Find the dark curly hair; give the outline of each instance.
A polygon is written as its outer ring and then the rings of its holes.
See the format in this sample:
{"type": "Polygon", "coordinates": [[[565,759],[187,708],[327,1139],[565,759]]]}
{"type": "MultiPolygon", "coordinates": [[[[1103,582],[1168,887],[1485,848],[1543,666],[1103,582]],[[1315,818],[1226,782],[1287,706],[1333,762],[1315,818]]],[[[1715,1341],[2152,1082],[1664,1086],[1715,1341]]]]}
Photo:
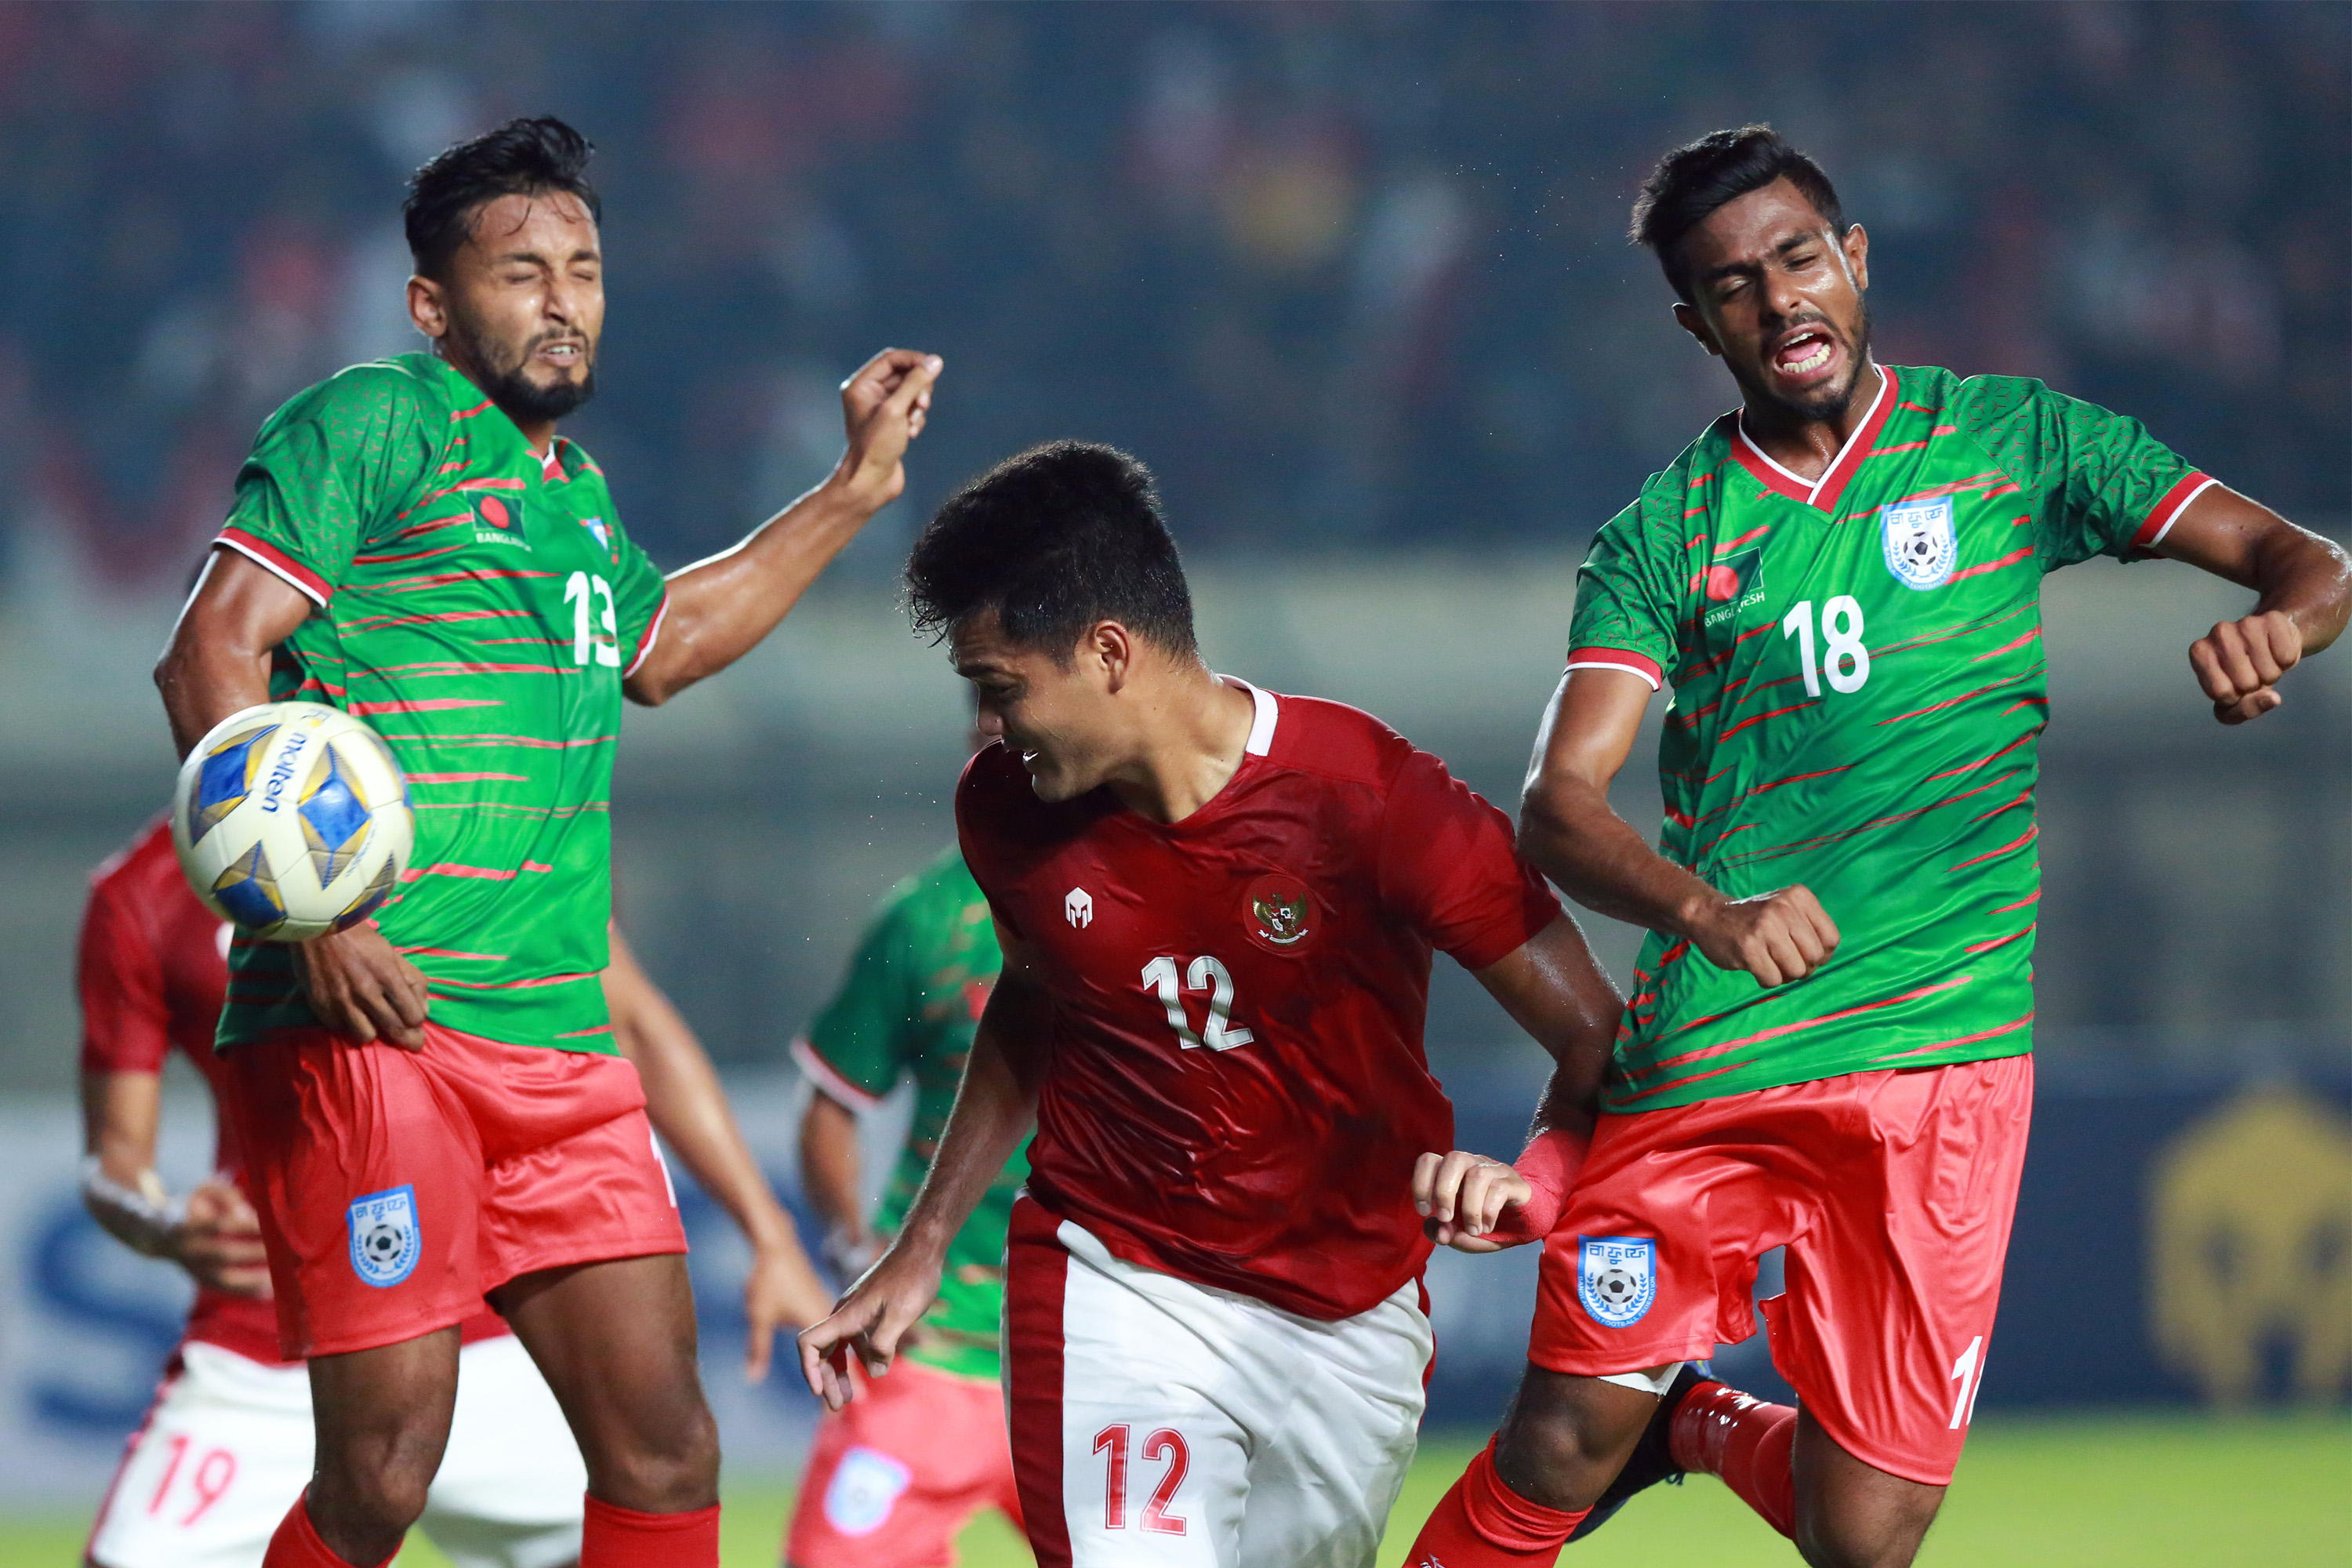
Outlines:
{"type": "Polygon", "coordinates": [[[1163,520],[1150,471],[1135,458],[1108,446],[1064,440],[1024,450],[965,485],[944,503],[913,546],[904,574],[914,627],[939,639],[973,613],[994,609],[1005,637],[1020,647],[1047,649],[1066,668],[1086,628],[1104,619],[1117,620],[1165,650],[1183,656],[1197,653],[1192,602],[1176,545],[1163,520]]]}
{"type": "Polygon", "coordinates": [[[1693,301],[1688,272],[1679,255],[1679,241],[1722,205],[1785,177],[1804,195],[1837,236],[1848,230],[1834,187],[1820,166],[1768,124],[1757,123],[1714,132],[1665,153],[1643,184],[1633,208],[1630,240],[1653,249],[1675,293],[1686,303],[1693,301]]]}
{"type": "Polygon", "coordinates": [[[445,280],[449,261],[469,237],[480,206],[501,196],[562,191],[574,195],[601,221],[601,199],[584,173],[594,148],[577,130],[551,115],[513,120],[484,134],[445,150],[419,168],[411,178],[404,207],[405,236],[418,275],[445,280]]]}

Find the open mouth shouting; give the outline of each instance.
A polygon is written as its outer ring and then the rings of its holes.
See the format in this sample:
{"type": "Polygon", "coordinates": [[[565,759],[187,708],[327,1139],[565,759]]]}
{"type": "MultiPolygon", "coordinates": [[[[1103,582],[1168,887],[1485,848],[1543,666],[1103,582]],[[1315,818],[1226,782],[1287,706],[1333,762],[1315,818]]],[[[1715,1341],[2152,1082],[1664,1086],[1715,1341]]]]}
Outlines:
{"type": "Polygon", "coordinates": [[[1812,391],[1832,379],[1843,356],[1838,341],[1824,323],[1811,321],[1790,328],[1777,339],[1766,355],[1766,363],[1778,381],[1796,391],[1812,391]]]}
{"type": "Polygon", "coordinates": [[[585,366],[588,359],[587,344],[583,339],[562,338],[546,341],[535,345],[528,356],[530,361],[567,373],[585,366]]]}

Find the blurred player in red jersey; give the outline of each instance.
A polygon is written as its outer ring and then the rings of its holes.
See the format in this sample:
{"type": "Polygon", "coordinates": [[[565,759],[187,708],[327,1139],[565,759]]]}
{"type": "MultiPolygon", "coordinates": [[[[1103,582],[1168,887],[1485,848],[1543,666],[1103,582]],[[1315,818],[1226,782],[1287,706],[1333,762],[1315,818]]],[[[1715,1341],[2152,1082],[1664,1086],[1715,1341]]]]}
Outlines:
{"type": "Polygon", "coordinates": [[[297,945],[236,940],[220,1029],[288,1353],[309,1357],[319,1442],[314,1479],[271,1542],[268,1568],[335,1568],[386,1563],[425,1506],[456,1396],[460,1323],[489,1294],[558,1395],[589,1471],[581,1556],[587,1568],[715,1568],[719,1553],[718,1434],[699,1383],[684,1237],[655,1154],[639,1079],[616,1058],[604,987],[611,901],[609,790],[624,700],[654,706],[740,658],[778,624],[833,556],[905,486],[904,454],[925,425],[940,359],[885,350],[842,384],[846,450],[832,475],[727,551],[664,577],[622,524],[601,468],[557,426],[593,395],[605,304],[598,197],[586,172],[593,148],[574,128],[545,117],[514,121],[444,152],[416,172],[404,204],[410,319],[432,348],[342,372],[295,396],[262,426],[208,564],[155,674],[182,753],[232,713],[292,697],[332,704],[370,721],[404,770],[418,810],[416,853],[398,896],[364,923],[297,945]],[[362,1226],[383,1251],[352,1247],[362,1226]]]}
{"type": "Polygon", "coordinates": [[[1633,213],[1678,298],[1675,318],[1731,374],[1742,398],[1601,531],[1580,574],[1568,668],[1539,739],[1522,822],[1528,854],[1579,901],[1649,929],[1589,1152],[1530,1146],[1555,1172],[1432,1167],[1439,1211],[1536,1199],[1517,1229],[1548,1236],[1527,1374],[1497,1439],[1439,1504],[1407,1560],[1418,1568],[1550,1564],[1563,1542],[1645,1484],[1693,1469],[1718,1475],[1819,1568],[1896,1568],[1912,1562],[1958,1461],[1984,1374],[2030,1120],[2038,738],[2049,714],[2038,594],[2042,575],[2095,556],[2175,558],[2258,592],[2252,612],[2194,641],[2189,662],[2218,720],[2241,724],[2279,706],[2281,677],[2343,631],[2352,590],[2346,552],[2201,474],[2132,420],[2022,378],[1879,364],[1870,353],[1868,237],[1845,220],[1826,174],[1766,126],[1709,135],[1663,158],[1633,213]],[[1749,1335],[1757,1258],[1785,1245],[1789,1289],[1762,1304],[1775,1363],[1800,1394],[1799,1409],[1755,1401],[1682,1364],[1749,1335]],[[1608,795],[1654,689],[1676,687],[1659,751],[1666,822],[1654,849],[1612,812],[1608,795]]]}
{"type": "MultiPolygon", "coordinates": [[[[311,1394],[303,1364],[284,1360],[257,1219],[242,1183],[240,1140],[218,1086],[225,1068],[212,1039],[226,982],[227,928],[194,897],[177,866],[167,824],[156,823],[95,874],[83,923],[79,963],[87,1144],[84,1196],[99,1222],[135,1250],[180,1264],[198,1287],[183,1341],[102,1503],[86,1555],[95,1568],[253,1568],[312,1470],[311,1394]],[[163,1061],[175,1047],[200,1071],[217,1105],[215,1174],[175,1202],[152,1172],[163,1061]]],[[[458,1568],[551,1568],[578,1559],[585,1470],[552,1393],[500,1318],[486,1307],[462,1323],[459,1393],[449,1440],[421,1523],[458,1568]]],[[[830,1301],[736,1127],[707,1055],[615,932],[606,984],[619,1042],[646,1081],[649,1114],[702,1185],[742,1227],[754,1254],[746,1290],[748,1371],[764,1376],[777,1326],[815,1321],[830,1301]]]]}
{"type": "Polygon", "coordinates": [[[1469,968],[1530,1036],[1592,1086],[1618,1000],[1572,922],[1516,851],[1509,822],[1425,753],[1360,710],[1213,675],[1196,648],[1189,589],[1146,470],[1110,448],[1061,442],[1012,458],[950,500],[916,544],[906,573],[919,627],[944,633],[993,744],[973,758],[956,794],[962,851],[995,916],[1005,959],[930,1174],[888,1252],[800,1343],[809,1382],[836,1408],[849,1398],[848,1353],[878,1376],[939,1291],[944,1249],[1034,1123],[1030,1177],[1010,1223],[1004,1349],[1015,1470],[1028,1537],[1042,1564],[1369,1565],[1412,1452],[1433,1345],[1419,1284],[1429,1249],[1411,1192],[1416,1157],[1452,1144],[1452,1109],[1426,1064],[1422,1037],[1433,948],[1469,968]]]}

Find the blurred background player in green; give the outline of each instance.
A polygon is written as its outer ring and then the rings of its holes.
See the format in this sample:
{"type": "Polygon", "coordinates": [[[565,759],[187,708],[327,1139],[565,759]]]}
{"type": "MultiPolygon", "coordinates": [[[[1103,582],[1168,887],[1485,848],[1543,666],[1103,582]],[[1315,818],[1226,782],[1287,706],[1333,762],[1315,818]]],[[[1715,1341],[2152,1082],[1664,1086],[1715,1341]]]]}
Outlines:
{"type": "MultiPolygon", "coordinates": [[[[985,899],[953,847],[894,887],[865,931],[837,992],[792,1050],[814,1086],[801,1130],[802,1174],[808,1195],[830,1226],[825,1252],[847,1283],[869,1265],[899,1225],[930,1165],[1002,957],[985,899]],[[916,1103],[905,1142],[870,1226],[861,1199],[858,1122],[906,1079],[912,1079],[916,1103]]],[[[1013,1200],[1028,1173],[1025,1141],[950,1244],[940,1293],[888,1374],[869,1381],[858,1371],[859,1397],[822,1420],[790,1527],[784,1559],[791,1568],[919,1568],[953,1562],[952,1540],[972,1515],[992,1505],[1020,1525],[1003,1398],[999,1342],[1007,1226],[1013,1200]]]]}

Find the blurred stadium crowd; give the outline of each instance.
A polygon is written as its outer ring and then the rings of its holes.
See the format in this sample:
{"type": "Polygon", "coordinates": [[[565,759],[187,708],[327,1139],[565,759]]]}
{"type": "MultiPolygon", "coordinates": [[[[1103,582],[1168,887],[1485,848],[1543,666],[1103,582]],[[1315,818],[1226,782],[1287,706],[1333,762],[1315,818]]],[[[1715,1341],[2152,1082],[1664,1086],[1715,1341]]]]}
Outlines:
{"type": "Polygon", "coordinates": [[[1826,161],[1875,239],[1882,356],[2030,374],[2142,416],[2168,442],[2250,492],[2325,525],[2348,513],[2346,113],[2352,10],[2318,5],[1701,6],[1676,5],[476,5],[446,0],[308,4],[0,6],[0,461],[28,480],[0,492],[0,533],[56,519],[99,573],[131,588],[176,580],[218,519],[237,459],[269,407],[337,364],[406,347],[396,201],[405,171],[448,142],[512,112],[559,111],[598,138],[614,300],[604,397],[581,422],[638,534],[665,563],[720,544],[829,466],[839,440],[833,383],[879,342],[915,342],[947,354],[953,399],[925,448],[913,510],[1020,442],[1069,433],[1128,443],[1157,466],[1192,546],[1315,549],[1581,537],[1728,399],[1713,364],[1660,335],[1664,289],[1621,237],[1632,186],[1661,147],[1772,103],[1778,122],[1826,161]]]}

